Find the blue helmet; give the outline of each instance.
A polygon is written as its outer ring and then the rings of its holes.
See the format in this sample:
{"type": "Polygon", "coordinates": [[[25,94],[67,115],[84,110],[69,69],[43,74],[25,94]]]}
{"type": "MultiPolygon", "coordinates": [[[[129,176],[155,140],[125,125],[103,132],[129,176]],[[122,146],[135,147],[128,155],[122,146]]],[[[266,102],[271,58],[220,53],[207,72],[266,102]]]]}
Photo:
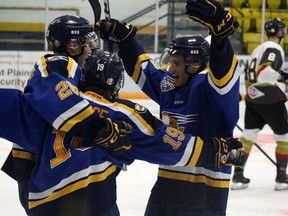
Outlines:
{"type": "Polygon", "coordinates": [[[106,51],[98,50],[94,50],[92,54],[88,59],[84,67],[84,81],[83,85],[85,90],[93,89],[108,90],[112,92],[112,98],[117,98],[119,90],[123,87],[124,83],[124,66],[120,58],[117,53],[110,53],[106,51]]]}
{"type": "Polygon", "coordinates": [[[49,47],[54,51],[65,51],[70,40],[71,39],[76,39],[80,46],[86,46],[86,39],[91,38],[93,42],[92,44],[89,44],[91,48],[96,48],[99,46],[97,36],[94,31],[92,26],[89,21],[82,17],[74,15],[65,15],[57,18],[51,22],[48,28],[46,37],[49,47]]]}
{"type": "Polygon", "coordinates": [[[196,61],[200,62],[201,64],[202,69],[206,67],[209,63],[210,57],[210,46],[208,42],[202,37],[198,35],[193,35],[189,36],[185,36],[179,37],[173,40],[168,46],[165,50],[160,59],[161,66],[162,65],[164,65],[168,63],[167,56],[171,55],[176,54],[183,56],[186,65],[189,65],[196,61]],[[166,52],[166,55],[163,54],[166,52]]]}

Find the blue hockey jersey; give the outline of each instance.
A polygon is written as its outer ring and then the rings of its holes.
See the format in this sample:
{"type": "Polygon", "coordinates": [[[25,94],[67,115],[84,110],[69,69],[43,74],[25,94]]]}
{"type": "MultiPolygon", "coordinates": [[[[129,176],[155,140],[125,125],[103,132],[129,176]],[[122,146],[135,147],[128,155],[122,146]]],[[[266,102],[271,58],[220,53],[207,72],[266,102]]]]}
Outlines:
{"type": "Polygon", "coordinates": [[[214,152],[210,149],[209,142],[203,142],[200,138],[184,135],[181,131],[171,127],[167,127],[162,121],[156,118],[143,106],[126,100],[113,100],[92,92],[85,93],[83,97],[90,101],[92,107],[102,116],[125,121],[131,124],[135,130],[131,135],[132,149],[128,151],[120,158],[115,159],[99,147],[93,147],[76,149],[70,148],[82,142],[81,138],[66,132],[57,130],[50,126],[30,105],[24,94],[18,90],[6,89],[0,89],[1,106],[0,111],[0,136],[14,143],[13,156],[17,158],[28,159],[32,158],[35,162],[35,166],[32,170],[29,189],[29,215],[76,215],[96,215],[106,212],[116,201],[116,177],[123,164],[130,164],[135,159],[144,160],[156,164],[190,166],[202,165],[211,163],[214,152]],[[27,151],[31,152],[33,157],[27,158],[27,151]]]}
{"type": "MultiPolygon", "coordinates": [[[[152,99],[160,105],[160,113],[161,117],[166,124],[177,128],[187,133],[204,138],[204,139],[216,136],[221,137],[231,137],[233,134],[233,130],[239,118],[239,78],[240,74],[236,71],[237,61],[232,48],[230,44],[229,39],[225,39],[224,46],[220,50],[211,43],[211,54],[209,67],[193,77],[185,87],[181,88],[175,88],[173,81],[173,77],[169,71],[161,70],[160,66],[146,54],[140,44],[133,40],[129,40],[119,44],[119,54],[123,61],[126,71],[136,84],[152,99]]],[[[174,167],[160,166],[157,181],[152,190],[152,194],[160,199],[164,197],[171,203],[182,206],[187,206],[195,211],[200,210],[211,209],[221,213],[221,215],[225,215],[230,182],[231,167],[223,167],[219,169],[213,169],[211,165],[207,164],[205,166],[197,167],[174,167]]]]}
{"type": "MultiPolygon", "coordinates": [[[[79,138],[62,131],[58,131],[48,124],[38,113],[34,111],[21,92],[17,90],[7,89],[0,89],[1,101],[0,118],[1,122],[0,127],[0,136],[10,141],[15,143],[13,150],[13,157],[26,160],[32,160],[36,163],[31,172],[29,191],[29,215],[97,215],[105,212],[115,204],[116,200],[116,177],[123,165],[102,149],[97,147],[91,148],[71,149],[71,145],[75,142],[79,142],[79,138]]],[[[19,160],[20,163],[24,161],[19,160]]]]}
{"type": "Polygon", "coordinates": [[[35,64],[30,77],[24,90],[26,99],[33,108],[51,125],[56,129],[61,131],[77,133],[87,139],[91,139],[96,136],[99,130],[105,125],[105,121],[99,117],[97,113],[94,112],[88,101],[80,97],[79,96],[78,86],[80,81],[82,78],[82,72],[78,64],[70,57],[58,54],[48,54],[41,57],[35,64]]]}

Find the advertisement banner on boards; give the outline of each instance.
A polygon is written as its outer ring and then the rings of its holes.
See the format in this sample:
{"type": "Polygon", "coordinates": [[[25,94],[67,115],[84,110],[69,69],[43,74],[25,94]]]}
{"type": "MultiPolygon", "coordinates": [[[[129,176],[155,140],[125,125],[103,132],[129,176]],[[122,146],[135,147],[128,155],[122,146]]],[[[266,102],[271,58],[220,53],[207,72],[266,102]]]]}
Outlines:
{"type": "Polygon", "coordinates": [[[0,84],[1,88],[16,88],[22,90],[23,90],[26,85],[28,79],[30,75],[30,73],[35,63],[38,59],[40,56],[44,54],[44,52],[19,51],[0,51],[0,84]]]}
{"type": "MultiPolygon", "coordinates": [[[[36,51],[0,51],[0,88],[15,88],[23,90],[26,84],[34,65],[39,58],[44,55],[48,53],[43,51],[42,52],[36,51]]],[[[241,93],[245,93],[244,84],[244,70],[248,63],[249,55],[237,55],[238,63],[237,69],[241,74],[240,81],[241,85],[240,90],[241,93]]],[[[125,83],[124,88],[120,91],[125,92],[141,92],[140,88],[125,74],[125,83]]],[[[160,54],[150,54],[153,59],[159,60],[160,54]]],[[[288,65],[286,61],[284,64],[284,70],[288,71],[288,65]]]]}

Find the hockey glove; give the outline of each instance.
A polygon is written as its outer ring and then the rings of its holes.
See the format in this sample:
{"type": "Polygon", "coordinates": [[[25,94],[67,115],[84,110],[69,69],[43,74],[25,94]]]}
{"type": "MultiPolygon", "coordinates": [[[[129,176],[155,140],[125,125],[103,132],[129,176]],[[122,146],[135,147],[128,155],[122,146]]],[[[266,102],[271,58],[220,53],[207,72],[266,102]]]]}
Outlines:
{"type": "Polygon", "coordinates": [[[103,19],[98,22],[97,25],[98,28],[100,33],[100,37],[104,40],[110,40],[117,43],[120,42],[134,38],[135,35],[137,31],[137,28],[128,23],[122,23],[119,21],[114,19],[110,19],[110,21],[103,19]]]}
{"type": "Polygon", "coordinates": [[[279,74],[280,74],[277,80],[278,82],[282,82],[286,84],[288,84],[288,73],[281,70],[280,69],[279,74]]]}
{"type": "Polygon", "coordinates": [[[130,149],[131,149],[132,145],[130,139],[129,134],[133,132],[133,129],[131,125],[123,121],[112,121],[111,119],[107,118],[106,124],[106,128],[101,130],[98,135],[98,136],[94,138],[92,142],[92,146],[99,146],[106,150],[106,151],[114,156],[118,156],[122,154],[126,151],[130,149]]]}
{"type": "Polygon", "coordinates": [[[214,168],[218,168],[224,165],[234,166],[239,167],[243,166],[245,163],[247,158],[244,154],[244,149],[241,142],[239,140],[232,138],[226,138],[228,139],[220,138],[213,138],[212,140],[214,148],[215,157],[213,161],[214,163],[214,168]]]}
{"type": "Polygon", "coordinates": [[[215,36],[215,38],[223,38],[227,37],[232,34],[239,25],[232,14],[228,11],[224,9],[220,3],[214,0],[186,0],[186,13],[190,19],[192,19],[203,24],[209,28],[211,32],[211,34],[215,36]]]}

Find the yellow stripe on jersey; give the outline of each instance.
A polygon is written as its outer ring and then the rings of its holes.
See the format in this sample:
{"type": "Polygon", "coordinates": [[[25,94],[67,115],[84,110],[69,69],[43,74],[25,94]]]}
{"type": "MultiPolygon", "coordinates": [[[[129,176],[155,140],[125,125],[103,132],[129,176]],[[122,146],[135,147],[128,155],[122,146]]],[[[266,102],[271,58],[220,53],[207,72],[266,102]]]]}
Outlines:
{"type": "Polygon", "coordinates": [[[204,143],[202,139],[199,137],[196,138],[194,153],[193,151],[192,158],[191,157],[190,162],[186,165],[189,166],[195,167],[197,163],[203,148],[203,143],[204,143]]]}
{"type": "MultiPolygon", "coordinates": [[[[121,104],[117,102],[113,103],[116,107],[120,107],[125,110],[126,110],[141,123],[140,131],[141,130],[143,131],[141,132],[145,132],[142,130],[144,128],[149,131],[149,133],[152,137],[153,136],[155,135],[155,131],[154,130],[147,122],[143,117],[136,112],[135,111],[135,110],[129,107],[124,104],[121,104]],[[143,128],[141,128],[142,126],[143,128]]],[[[139,127],[139,124],[138,124],[134,121],[138,127],[139,127]]],[[[130,115],[130,118],[133,122],[133,117],[132,119],[130,115]]]]}
{"type": "Polygon", "coordinates": [[[215,78],[211,70],[209,70],[209,74],[214,84],[219,88],[223,87],[224,86],[233,78],[235,69],[236,69],[237,63],[237,59],[235,54],[233,57],[233,59],[232,64],[229,71],[228,72],[223,78],[219,79],[215,78]]]}
{"type": "Polygon", "coordinates": [[[89,185],[89,184],[103,181],[117,170],[115,165],[111,165],[113,166],[108,167],[105,171],[91,175],[90,175],[83,179],[72,184],[70,184],[60,190],[55,191],[50,195],[47,197],[43,199],[34,201],[32,200],[29,201],[29,209],[36,207],[40,205],[54,200],[59,199],[59,198],[74,192],[80,189],[85,188],[89,185]]]}
{"type": "Polygon", "coordinates": [[[29,152],[22,150],[14,149],[13,147],[12,152],[12,154],[14,158],[19,158],[28,160],[35,161],[35,158],[33,154],[29,152]]]}
{"type": "Polygon", "coordinates": [[[136,63],[133,74],[132,78],[134,82],[137,82],[141,73],[141,63],[144,61],[146,61],[150,59],[151,58],[150,56],[146,54],[143,54],[139,56],[136,63]]]}
{"type": "Polygon", "coordinates": [[[72,127],[79,122],[83,121],[85,119],[94,113],[94,112],[91,106],[86,107],[83,111],[82,111],[76,115],[72,118],[70,119],[62,125],[60,126],[62,127],[56,129],[64,131],[66,132],[69,132],[72,127]]]}
{"type": "Polygon", "coordinates": [[[148,135],[153,136],[155,135],[155,131],[154,130],[140,114],[135,111],[135,109],[131,108],[128,106],[124,104],[117,102],[110,103],[112,102],[106,99],[102,96],[96,93],[92,92],[87,92],[83,95],[88,96],[90,97],[85,99],[87,99],[99,104],[100,105],[106,106],[106,107],[115,111],[119,111],[121,112],[130,118],[139,128],[142,132],[148,135]],[[146,132],[147,130],[148,134],[144,132],[146,132]]]}
{"type": "Polygon", "coordinates": [[[45,74],[42,74],[46,76],[44,77],[47,77],[49,75],[47,69],[47,65],[45,56],[43,56],[40,58],[42,69],[41,71],[45,74]]]}
{"type": "Polygon", "coordinates": [[[206,176],[202,174],[197,174],[197,175],[190,173],[182,173],[170,171],[163,170],[159,169],[158,174],[159,177],[167,178],[170,179],[179,180],[196,183],[203,183],[209,186],[219,188],[229,188],[230,184],[230,179],[213,179],[206,176]]]}
{"type": "MultiPolygon", "coordinates": [[[[148,130],[150,135],[153,136],[155,135],[155,131],[154,130],[147,122],[143,117],[136,112],[135,111],[135,110],[129,107],[124,104],[122,104],[115,102],[117,103],[112,103],[116,105],[115,106],[123,108],[125,110],[126,110],[141,123],[142,127],[143,127],[147,130],[148,130]]],[[[129,118],[132,120],[134,120],[131,117],[129,118]]],[[[138,127],[140,125],[136,123],[138,127]]],[[[143,129],[141,128],[140,128],[141,130],[143,129]]]]}
{"type": "Polygon", "coordinates": [[[72,78],[73,76],[71,72],[71,71],[74,61],[72,58],[68,57],[67,72],[69,73],[67,74],[68,78],[72,78]]]}

